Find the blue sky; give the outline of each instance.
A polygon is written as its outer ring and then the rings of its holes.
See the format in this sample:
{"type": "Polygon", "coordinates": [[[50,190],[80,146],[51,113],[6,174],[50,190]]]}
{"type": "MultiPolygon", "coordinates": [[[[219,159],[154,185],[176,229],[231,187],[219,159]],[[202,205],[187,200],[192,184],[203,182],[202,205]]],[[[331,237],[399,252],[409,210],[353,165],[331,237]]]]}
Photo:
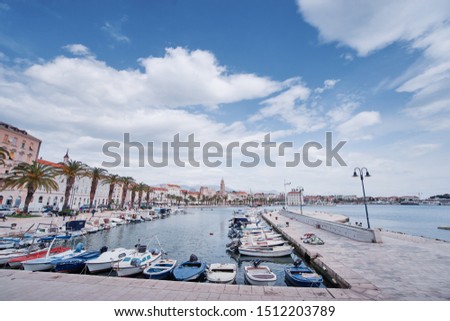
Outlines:
{"type": "MultiPolygon", "coordinates": [[[[268,132],[276,143],[293,142],[294,149],[285,157],[271,154],[278,166],[270,168],[262,162],[254,168],[243,168],[238,162],[249,159],[239,153],[233,154],[233,167],[176,167],[171,160],[166,168],[138,167],[137,150],[132,154],[131,167],[109,168],[110,172],[134,177],[149,184],[176,183],[184,185],[217,184],[223,176],[229,187],[245,190],[282,191],[284,180],[291,181],[292,187],[303,186],[306,194],[361,194],[359,182],[351,177],[354,167],[366,166],[373,176],[366,182],[369,195],[431,195],[448,192],[450,109],[450,57],[450,4],[445,0],[383,1],[330,0],[192,1],[0,1],[0,118],[42,139],[41,157],[58,162],[68,147],[72,158],[97,166],[110,159],[102,153],[102,146],[109,141],[123,142],[123,133],[130,133],[131,139],[142,143],[171,141],[176,133],[186,139],[191,132],[202,145],[212,140],[225,146],[233,141],[261,143],[268,132]],[[308,167],[301,163],[297,167],[286,168],[285,162],[293,152],[300,152],[305,142],[316,141],[325,146],[325,132],[333,132],[333,145],[346,140],[339,153],[348,166],[340,166],[335,160],[331,166],[308,167]]],[[[324,150],[311,149],[310,159],[326,160],[324,150]]],[[[263,149],[253,150],[262,158],[263,149]]]]}

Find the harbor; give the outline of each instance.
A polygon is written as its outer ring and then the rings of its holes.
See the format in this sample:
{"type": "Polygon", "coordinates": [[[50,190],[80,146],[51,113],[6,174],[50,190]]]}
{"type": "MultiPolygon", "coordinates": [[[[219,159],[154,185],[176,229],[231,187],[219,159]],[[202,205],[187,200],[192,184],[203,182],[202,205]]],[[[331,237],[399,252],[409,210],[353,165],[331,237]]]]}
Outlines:
{"type": "MultiPolygon", "coordinates": [[[[325,278],[330,286],[315,288],[295,287],[278,284],[271,286],[246,285],[242,281],[242,275],[238,277],[237,284],[215,284],[199,282],[183,282],[114,277],[106,275],[76,274],[68,274],[45,272],[34,272],[6,269],[0,269],[0,284],[4,290],[0,295],[0,300],[120,300],[197,301],[275,300],[279,301],[298,300],[450,300],[450,280],[445,279],[446,268],[450,263],[449,247],[450,243],[442,241],[387,231],[379,230],[379,242],[361,242],[325,230],[317,225],[308,225],[297,219],[299,213],[267,210],[261,216],[276,232],[281,233],[295,249],[295,257],[297,254],[325,278]],[[303,240],[305,234],[315,234],[325,243],[320,245],[306,244],[303,240]],[[25,290],[31,286],[42,289],[37,293],[25,290]],[[420,257],[421,269],[410,262],[417,262],[420,257]]],[[[211,226],[198,228],[211,246],[197,247],[196,254],[201,258],[208,258],[208,252],[213,252],[213,259],[225,262],[234,262],[234,258],[226,252],[222,241],[216,243],[212,240],[221,233],[226,233],[228,227],[218,221],[217,229],[211,226]]],[[[153,222],[138,224],[131,224],[117,229],[120,236],[111,234],[115,229],[95,234],[90,240],[90,247],[98,247],[106,239],[121,241],[125,234],[139,235],[139,227],[162,229],[153,222]]],[[[170,219],[160,220],[160,224],[183,222],[183,218],[199,223],[201,218],[209,225],[205,217],[220,217],[219,210],[224,211],[223,217],[229,218],[233,209],[210,208],[191,215],[187,214],[173,215],[170,219]]],[[[160,234],[163,243],[170,255],[179,255],[160,234]]],[[[329,224],[335,224],[330,215],[320,217],[316,214],[309,216],[319,220],[327,217],[329,224]]],[[[286,262],[272,265],[276,269],[278,264],[280,274],[284,265],[292,263],[293,257],[286,262]]],[[[183,249],[182,257],[187,258],[191,253],[183,249]]],[[[198,245],[200,240],[191,242],[198,245]]],[[[243,266],[248,265],[244,260],[243,266]]]]}

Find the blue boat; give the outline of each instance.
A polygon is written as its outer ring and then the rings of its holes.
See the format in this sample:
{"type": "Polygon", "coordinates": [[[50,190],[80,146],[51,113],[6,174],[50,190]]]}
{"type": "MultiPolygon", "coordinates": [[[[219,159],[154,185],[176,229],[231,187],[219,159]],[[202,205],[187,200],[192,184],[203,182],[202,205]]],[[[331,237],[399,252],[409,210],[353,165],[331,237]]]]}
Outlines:
{"type": "Polygon", "coordinates": [[[320,287],[323,282],[323,277],[315,272],[310,268],[303,264],[302,260],[296,260],[293,265],[294,266],[289,266],[285,268],[285,280],[287,284],[299,287],[320,287]]]}
{"type": "Polygon", "coordinates": [[[51,261],[54,265],[54,272],[60,272],[71,273],[80,272],[84,269],[86,260],[94,259],[100,256],[100,254],[108,249],[104,246],[102,249],[93,251],[86,251],[79,255],[73,257],[62,259],[51,261]]]}
{"type": "Polygon", "coordinates": [[[162,259],[152,262],[145,270],[144,268],[143,274],[144,276],[150,279],[168,279],[171,275],[176,265],[177,261],[172,259],[162,259]]]}
{"type": "Polygon", "coordinates": [[[191,255],[190,260],[182,263],[174,268],[173,272],[173,276],[174,280],[181,281],[195,281],[199,279],[204,276],[207,264],[202,261],[198,261],[198,259],[195,255],[191,255]]]}

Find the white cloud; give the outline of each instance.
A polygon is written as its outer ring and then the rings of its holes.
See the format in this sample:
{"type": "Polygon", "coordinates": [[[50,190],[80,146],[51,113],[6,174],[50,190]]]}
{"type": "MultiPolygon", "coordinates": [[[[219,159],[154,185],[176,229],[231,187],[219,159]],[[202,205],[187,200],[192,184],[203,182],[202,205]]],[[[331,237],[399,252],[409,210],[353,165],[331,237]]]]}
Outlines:
{"type": "Polygon", "coordinates": [[[327,90],[334,88],[334,87],[339,81],[339,79],[329,79],[324,81],[324,86],[315,89],[314,92],[320,94],[327,90]]]}
{"type": "Polygon", "coordinates": [[[89,48],[81,44],[70,44],[63,47],[63,48],[75,55],[84,56],[91,55],[89,48]]]}
{"type": "Polygon", "coordinates": [[[428,1],[416,0],[400,0],[396,1],[386,0],[373,1],[369,0],[297,0],[300,11],[306,21],[319,29],[321,38],[326,42],[336,41],[341,44],[348,46],[356,50],[360,56],[365,56],[376,50],[381,49],[397,41],[411,41],[425,34],[449,18],[450,2],[446,0],[432,0],[428,1]]]}
{"type": "Polygon", "coordinates": [[[392,1],[388,0],[374,1],[346,0],[297,0],[299,10],[307,22],[318,28],[321,38],[327,42],[335,41],[342,45],[351,47],[361,56],[366,56],[395,42],[403,43],[408,50],[421,54],[421,57],[391,84],[399,92],[410,93],[412,98],[404,110],[407,116],[415,117],[422,129],[430,131],[450,129],[448,119],[450,115],[449,103],[450,99],[450,58],[448,54],[450,46],[450,1],[442,0],[423,1],[419,0],[410,0],[392,1]]]}
{"type": "Polygon", "coordinates": [[[122,25],[129,19],[126,15],[117,21],[113,22],[105,22],[101,29],[105,32],[116,41],[120,43],[130,43],[131,39],[122,33],[122,25]]]}
{"type": "Polygon", "coordinates": [[[302,83],[299,83],[294,85],[277,95],[261,102],[262,108],[255,114],[248,119],[253,122],[274,117],[279,119],[288,124],[298,132],[310,132],[315,131],[324,127],[324,124],[318,111],[309,107],[306,103],[312,91],[302,83]]]}
{"type": "Polygon", "coordinates": [[[361,139],[370,139],[371,135],[362,132],[362,130],[374,125],[380,123],[381,120],[379,112],[375,111],[365,111],[359,113],[337,127],[339,134],[346,138],[350,138],[354,140],[361,139]]]}

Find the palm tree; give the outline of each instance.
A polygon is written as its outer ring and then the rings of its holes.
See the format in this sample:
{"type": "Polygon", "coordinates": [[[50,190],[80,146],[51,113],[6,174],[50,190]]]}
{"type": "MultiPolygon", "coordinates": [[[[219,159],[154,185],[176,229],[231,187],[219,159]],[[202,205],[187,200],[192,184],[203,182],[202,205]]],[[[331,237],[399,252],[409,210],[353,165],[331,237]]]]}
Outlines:
{"type": "Polygon", "coordinates": [[[132,183],[131,186],[131,207],[134,208],[134,201],[135,203],[136,194],[138,191],[138,184],[134,183],[132,183]]]}
{"type": "Polygon", "coordinates": [[[111,208],[112,204],[112,199],[115,186],[120,182],[120,176],[116,174],[110,174],[103,179],[102,183],[105,184],[109,184],[108,202],[107,204],[108,208],[111,208]]]}
{"type": "Polygon", "coordinates": [[[141,182],[136,186],[138,193],[138,208],[142,208],[141,207],[143,192],[146,191],[147,187],[147,185],[145,183],[141,182]]]}
{"type": "Polygon", "coordinates": [[[120,178],[120,182],[122,185],[122,192],[120,208],[124,208],[125,200],[128,189],[130,185],[130,184],[134,183],[134,179],[131,177],[122,177],[120,178]]]}
{"type": "Polygon", "coordinates": [[[90,198],[89,207],[92,209],[96,191],[98,186],[99,180],[101,180],[106,177],[107,172],[108,171],[102,168],[94,167],[92,168],[88,168],[85,175],[86,176],[91,178],[90,198]]]}
{"type": "Polygon", "coordinates": [[[150,200],[150,195],[153,191],[153,188],[151,186],[147,186],[146,191],[146,196],[147,208],[149,208],[150,200]]]}
{"type": "Polygon", "coordinates": [[[3,181],[3,189],[10,188],[27,188],[27,193],[24,205],[23,212],[28,214],[28,208],[31,201],[36,190],[43,188],[48,192],[58,189],[58,184],[55,179],[57,173],[53,167],[34,161],[30,164],[23,162],[14,167],[12,171],[3,181]]]}
{"type": "Polygon", "coordinates": [[[0,147],[0,165],[4,165],[5,164],[5,160],[10,159],[11,159],[10,153],[9,152],[6,148],[2,147],[0,147]]]}
{"type": "Polygon", "coordinates": [[[85,175],[87,167],[85,164],[79,161],[69,160],[65,163],[59,163],[61,166],[58,171],[58,174],[65,176],[67,181],[66,184],[65,197],[63,206],[63,210],[69,208],[68,205],[70,194],[74,186],[75,180],[78,177],[85,175]]]}

